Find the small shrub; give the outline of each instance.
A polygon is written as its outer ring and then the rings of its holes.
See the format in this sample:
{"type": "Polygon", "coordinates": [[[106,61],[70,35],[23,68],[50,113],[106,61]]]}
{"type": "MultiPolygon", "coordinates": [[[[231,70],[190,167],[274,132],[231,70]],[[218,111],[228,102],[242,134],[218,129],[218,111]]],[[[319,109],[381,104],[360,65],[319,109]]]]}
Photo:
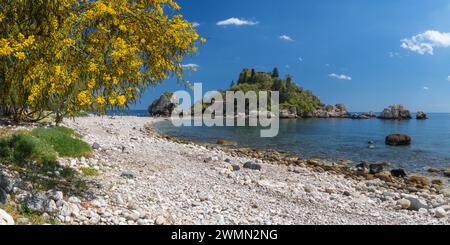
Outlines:
{"type": "Polygon", "coordinates": [[[49,128],[36,128],[31,131],[31,135],[32,135],[52,146],[56,152],[58,152],[60,157],[76,157],[87,156],[91,151],[91,147],[85,142],[78,138],[80,137],[72,130],[64,127],[53,127],[49,128]]]}
{"type": "Polygon", "coordinates": [[[0,139],[0,157],[4,160],[8,162],[18,164],[20,165],[26,162],[31,161],[35,161],[41,164],[49,164],[53,165],[56,161],[58,153],[52,147],[48,147],[48,145],[44,142],[39,139],[27,134],[19,134],[8,137],[0,139]]]}

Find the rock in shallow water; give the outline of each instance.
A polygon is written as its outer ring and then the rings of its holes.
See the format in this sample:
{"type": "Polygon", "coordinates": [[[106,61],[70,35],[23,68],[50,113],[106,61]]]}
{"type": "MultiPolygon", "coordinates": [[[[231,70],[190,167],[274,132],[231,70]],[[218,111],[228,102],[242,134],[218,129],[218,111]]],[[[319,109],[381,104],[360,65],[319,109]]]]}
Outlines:
{"type": "Polygon", "coordinates": [[[418,113],[417,111],[416,119],[419,120],[424,120],[428,119],[427,114],[425,112],[419,111],[418,113]]]}
{"type": "Polygon", "coordinates": [[[411,137],[407,135],[401,134],[392,134],[388,136],[387,136],[385,140],[385,142],[387,145],[394,146],[403,146],[410,145],[412,141],[411,137]]]}
{"type": "Polygon", "coordinates": [[[391,170],[391,175],[398,178],[403,178],[407,177],[407,175],[405,171],[406,170],[400,169],[393,169],[395,170],[391,170]]]}

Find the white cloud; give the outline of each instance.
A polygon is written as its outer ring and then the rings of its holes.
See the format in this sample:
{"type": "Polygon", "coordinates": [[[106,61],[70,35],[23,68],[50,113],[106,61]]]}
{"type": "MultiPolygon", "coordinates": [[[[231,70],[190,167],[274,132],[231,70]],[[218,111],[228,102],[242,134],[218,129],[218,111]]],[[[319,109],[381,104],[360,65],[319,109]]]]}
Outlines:
{"type": "Polygon", "coordinates": [[[347,75],[341,74],[331,73],[333,74],[329,74],[329,78],[330,77],[340,80],[348,80],[348,81],[352,80],[352,77],[351,77],[347,75]]]}
{"type": "Polygon", "coordinates": [[[446,33],[433,30],[429,30],[425,32],[406,39],[401,40],[401,47],[423,55],[427,54],[432,55],[434,54],[434,48],[445,48],[450,47],[450,33],[446,33]]]}
{"type": "Polygon", "coordinates": [[[195,27],[199,27],[201,24],[197,22],[192,22],[192,26],[195,27]]]}
{"type": "Polygon", "coordinates": [[[300,57],[297,59],[301,62],[303,62],[304,61],[302,57],[300,57]]]}
{"type": "Polygon", "coordinates": [[[395,52],[389,52],[389,57],[392,58],[401,58],[401,55],[399,53],[395,52]]]}
{"type": "Polygon", "coordinates": [[[424,86],[423,89],[425,90],[429,90],[430,88],[426,86],[424,86]]]}
{"type": "Polygon", "coordinates": [[[200,67],[199,65],[195,64],[190,63],[192,64],[188,64],[182,65],[183,70],[184,69],[190,70],[194,70],[194,71],[199,69],[200,67]]]}
{"type": "Polygon", "coordinates": [[[448,77],[448,81],[450,81],[450,74],[448,77]]]}
{"type": "Polygon", "coordinates": [[[289,36],[287,35],[283,35],[279,36],[279,40],[280,39],[284,41],[288,41],[291,42],[295,41],[289,36]]]}
{"type": "Polygon", "coordinates": [[[226,20],[220,21],[216,23],[219,26],[226,26],[230,25],[241,26],[247,25],[251,26],[259,24],[257,21],[252,21],[233,17],[226,20]]]}

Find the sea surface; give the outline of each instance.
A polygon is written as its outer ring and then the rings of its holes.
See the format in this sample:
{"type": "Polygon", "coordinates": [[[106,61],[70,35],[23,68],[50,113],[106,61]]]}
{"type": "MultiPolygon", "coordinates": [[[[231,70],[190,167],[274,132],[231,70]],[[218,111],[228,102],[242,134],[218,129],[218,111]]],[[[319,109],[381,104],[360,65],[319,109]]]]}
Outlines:
{"type": "Polygon", "coordinates": [[[356,162],[365,161],[369,163],[388,162],[394,167],[399,167],[416,172],[424,172],[431,167],[445,168],[450,167],[450,114],[429,114],[429,120],[421,121],[416,120],[402,121],[392,121],[375,119],[365,120],[335,119],[313,119],[281,120],[279,135],[274,138],[259,138],[261,128],[253,127],[175,127],[168,121],[158,123],[154,126],[163,133],[194,141],[208,143],[216,143],[218,139],[225,139],[235,141],[242,147],[285,150],[307,158],[318,158],[336,161],[341,160],[351,160],[356,162]],[[393,133],[403,133],[411,136],[413,141],[411,146],[399,147],[386,146],[384,142],[385,137],[393,133]],[[369,141],[375,141],[375,148],[371,150],[368,146],[369,141]]]}

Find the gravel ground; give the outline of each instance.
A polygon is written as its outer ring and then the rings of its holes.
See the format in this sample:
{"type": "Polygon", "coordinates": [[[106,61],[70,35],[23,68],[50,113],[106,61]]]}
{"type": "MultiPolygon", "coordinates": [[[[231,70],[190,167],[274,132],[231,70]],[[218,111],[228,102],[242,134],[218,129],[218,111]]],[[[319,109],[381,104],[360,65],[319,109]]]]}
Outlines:
{"type": "Polygon", "coordinates": [[[87,164],[100,170],[100,175],[93,178],[98,187],[93,190],[97,199],[89,201],[91,205],[78,205],[80,211],[68,218],[60,215],[60,219],[75,224],[99,223],[104,224],[279,224],[448,224],[449,196],[431,194],[426,191],[413,195],[383,188],[379,180],[359,181],[328,173],[319,173],[307,168],[294,168],[273,164],[266,164],[254,159],[234,158],[219,150],[209,150],[200,145],[175,143],[147,132],[145,127],[159,119],[132,117],[88,117],[65,121],[66,125],[78,131],[85,140],[97,148],[92,159],[82,159],[73,164],[87,164]],[[416,211],[402,210],[401,205],[409,206],[416,200],[429,204],[427,209],[423,208],[416,211]],[[262,170],[253,170],[242,167],[250,160],[262,170]]]}

